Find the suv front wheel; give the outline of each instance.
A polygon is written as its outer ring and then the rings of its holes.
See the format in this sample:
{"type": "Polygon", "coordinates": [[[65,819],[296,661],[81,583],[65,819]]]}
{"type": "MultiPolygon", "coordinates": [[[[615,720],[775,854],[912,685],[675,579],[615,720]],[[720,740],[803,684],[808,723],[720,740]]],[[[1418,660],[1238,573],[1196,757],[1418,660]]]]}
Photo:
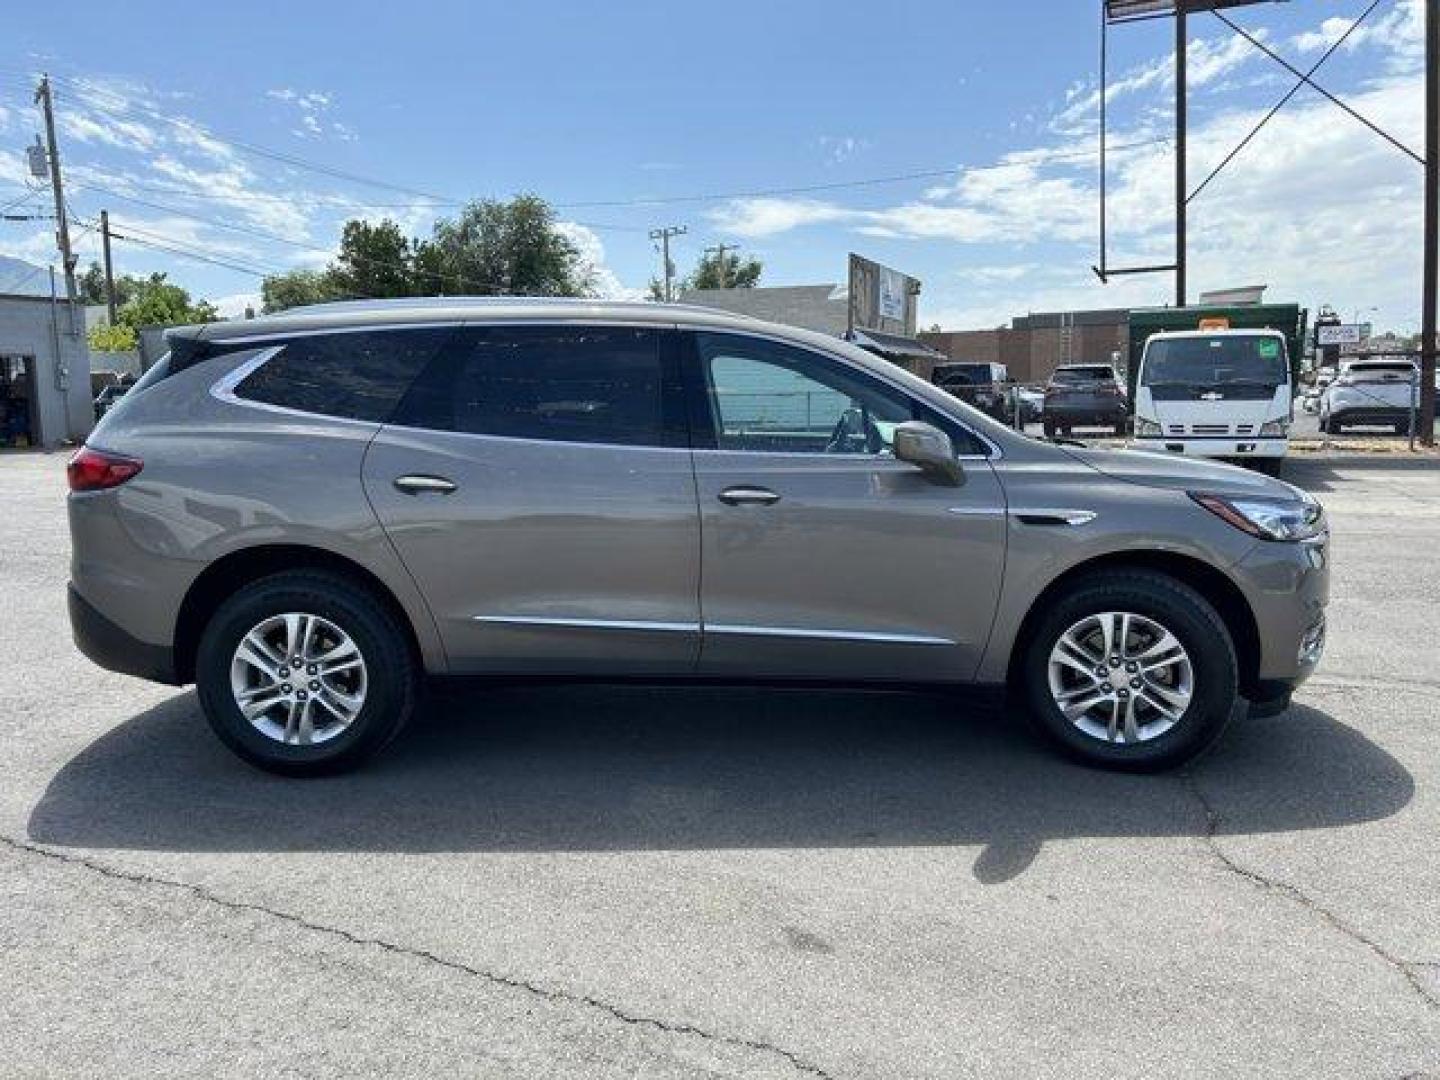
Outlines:
{"type": "Polygon", "coordinates": [[[1221,734],[1233,713],[1237,695],[1237,659],[1229,632],[1220,616],[1196,591],[1174,578],[1147,571],[1114,571],[1085,576],[1050,604],[1028,642],[1021,673],[1031,713],[1043,733],[1074,757],[1090,764],[1130,771],[1156,771],[1180,765],[1202,752],[1221,734]]]}
{"type": "Polygon", "coordinates": [[[253,582],[230,597],[216,611],[202,634],[196,661],[196,684],[206,716],[219,738],[247,762],[270,771],[293,776],[321,775],[352,768],[394,739],[414,710],[419,674],[405,635],[390,611],[367,592],[341,576],[305,571],[275,575],[253,582]]]}

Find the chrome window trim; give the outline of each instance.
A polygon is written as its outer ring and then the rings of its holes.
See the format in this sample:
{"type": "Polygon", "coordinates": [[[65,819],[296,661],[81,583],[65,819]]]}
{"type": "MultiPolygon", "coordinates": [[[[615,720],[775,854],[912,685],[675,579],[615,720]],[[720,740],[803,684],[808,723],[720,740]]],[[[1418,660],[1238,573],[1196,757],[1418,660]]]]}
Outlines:
{"type": "Polygon", "coordinates": [[[376,421],[370,421],[324,413],[319,413],[240,397],[236,392],[239,383],[283,350],[284,344],[279,344],[264,349],[216,381],[210,388],[211,397],[226,404],[312,420],[320,420],[330,423],[353,425],[367,430],[378,431],[383,425],[376,421]]]}
{"type": "MultiPolygon", "coordinates": [[[[811,344],[748,328],[713,327],[700,325],[690,326],[681,323],[678,328],[698,333],[704,332],[753,338],[802,350],[831,360],[864,377],[873,378],[912,401],[917,400],[907,388],[887,378],[882,374],[861,366],[848,357],[811,344]]],[[[991,449],[991,454],[957,454],[957,460],[977,460],[996,461],[1004,457],[1003,449],[991,439],[962,420],[927,402],[920,402],[928,408],[941,413],[991,449]]],[[[766,451],[728,451],[771,454],[766,451]]],[[[787,454],[794,452],[780,451],[774,453],[787,454]]],[[[872,457],[876,455],[856,455],[872,457]]],[[[817,455],[801,455],[811,457],[817,455]]]]}
{"type": "MultiPolygon", "coordinates": [[[[876,461],[884,456],[876,454],[817,454],[794,451],[765,451],[661,446],[645,443],[584,442],[496,435],[359,420],[239,398],[234,391],[240,382],[284,347],[285,342],[296,338],[333,334],[495,326],[571,326],[598,325],[642,329],[721,333],[753,338],[806,351],[843,365],[860,376],[873,378],[912,401],[918,400],[904,387],[853,362],[847,357],[781,336],[754,330],[673,322],[652,322],[599,317],[563,319],[549,318],[528,319],[470,319],[343,326],[266,333],[213,339],[218,343],[239,345],[277,343],[218,380],[211,388],[212,396],[226,403],[295,416],[376,427],[478,438],[494,438],[541,444],[584,447],[611,446],[672,452],[754,454],[770,459],[790,457],[806,460],[827,459],[833,461],[876,461]]],[[[1004,457],[1003,449],[986,435],[950,414],[944,415],[991,449],[990,454],[957,454],[958,461],[998,461],[1004,457]]],[[[939,408],[922,401],[926,407],[942,412],[939,408]]]]}

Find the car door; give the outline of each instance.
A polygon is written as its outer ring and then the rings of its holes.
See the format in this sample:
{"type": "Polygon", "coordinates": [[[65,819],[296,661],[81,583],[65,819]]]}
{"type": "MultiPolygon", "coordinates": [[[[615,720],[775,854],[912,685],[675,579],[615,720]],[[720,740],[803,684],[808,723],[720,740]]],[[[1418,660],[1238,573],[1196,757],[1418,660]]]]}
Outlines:
{"type": "Polygon", "coordinates": [[[702,672],[715,675],[969,680],[983,653],[997,603],[1004,565],[1006,525],[1003,489],[983,454],[990,449],[973,433],[856,364],[760,336],[695,331],[687,336],[686,358],[702,536],[702,672]],[[964,457],[964,484],[944,487],[890,454],[889,437],[896,423],[919,418],[946,428],[964,457]]]}
{"type": "Polygon", "coordinates": [[[654,327],[564,324],[464,326],[411,388],[391,421],[375,437],[364,463],[365,486],[375,510],[436,616],[453,671],[636,674],[690,673],[699,651],[698,563],[699,535],[696,496],[673,337],[654,327]]]}

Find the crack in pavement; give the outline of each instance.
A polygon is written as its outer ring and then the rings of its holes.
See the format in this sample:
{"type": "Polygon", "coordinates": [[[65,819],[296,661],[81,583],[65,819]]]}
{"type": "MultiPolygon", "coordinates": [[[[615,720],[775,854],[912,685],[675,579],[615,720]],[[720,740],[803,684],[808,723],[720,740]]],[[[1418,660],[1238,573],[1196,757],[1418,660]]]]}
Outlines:
{"type": "Polygon", "coordinates": [[[1298,887],[1286,882],[1270,878],[1241,864],[1223,850],[1218,841],[1219,815],[1190,772],[1186,770],[1180,773],[1181,783],[1202,809],[1205,821],[1205,829],[1202,839],[1206,847],[1225,869],[1263,889],[1284,895],[1319,916],[1322,920],[1347,937],[1364,946],[1385,963],[1403,976],[1412,989],[1430,1008],[1440,1010],[1440,1000],[1427,989],[1418,969],[1424,966],[1405,961],[1316,901],[1298,887]]]}
{"type": "Polygon", "coordinates": [[[428,963],[509,989],[522,991],[553,1003],[583,1006],[603,1013],[628,1025],[654,1029],[673,1035],[688,1036],[779,1057],[801,1073],[830,1080],[834,1075],[791,1051],[772,1043],[711,1032],[689,1023],[675,1022],[630,1013],[618,1006],[588,995],[548,988],[515,976],[488,971],[420,948],[403,945],[313,921],[294,914],[257,903],[223,897],[202,886],[185,881],[123,870],[83,856],[68,854],[2,834],[0,842],[14,851],[50,859],[65,865],[85,869],[113,880],[188,893],[208,903],[230,911],[258,914],[356,946],[377,948],[383,951],[428,963]]]}
{"type": "Polygon", "coordinates": [[[1306,688],[1351,690],[1362,689],[1368,690],[1383,689],[1431,694],[1440,688],[1440,682],[1420,679],[1392,678],[1366,678],[1323,676],[1316,676],[1306,681],[1306,688]]]}

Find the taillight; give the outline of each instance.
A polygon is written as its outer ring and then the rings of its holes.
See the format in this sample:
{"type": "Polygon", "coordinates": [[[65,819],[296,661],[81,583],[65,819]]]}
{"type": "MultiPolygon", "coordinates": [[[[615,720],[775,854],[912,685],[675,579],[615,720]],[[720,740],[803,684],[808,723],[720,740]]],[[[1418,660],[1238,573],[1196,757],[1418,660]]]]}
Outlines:
{"type": "Polygon", "coordinates": [[[143,462],[137,458],[84,446],[74,455],[67,466],[67,478],[70,490],[74,492],[97,491],[117,487],[137,475],[143,469],[143,462]]]}

